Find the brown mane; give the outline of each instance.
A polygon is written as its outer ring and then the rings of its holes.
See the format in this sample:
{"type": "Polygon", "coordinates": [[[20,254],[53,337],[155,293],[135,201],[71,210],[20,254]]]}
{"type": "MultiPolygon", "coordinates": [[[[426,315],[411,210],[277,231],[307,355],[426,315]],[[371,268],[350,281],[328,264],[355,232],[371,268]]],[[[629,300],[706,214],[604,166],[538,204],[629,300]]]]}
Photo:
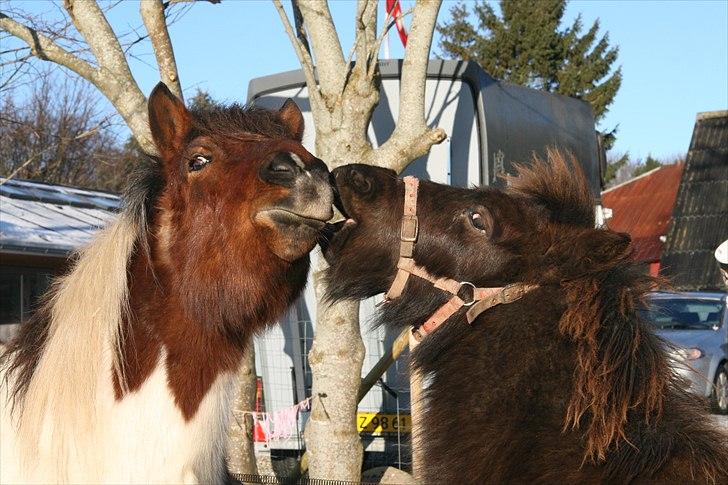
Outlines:
{"type": "Polygon", "coordinates": [[[638,409],[647,422],[661,414],[667,386],[671,378],[670,371],[654,337],[645,334],[636,312],[646,293],[655,287],[657,282],[638,268],[631,258],[629,237],[594,229],[594,202],[581,168],[575,160],[551,149],[546,160],[535,158],[530,166],[519,166],[517,176],[509,178],[509,191],[532,198],[548,209],[554,227],[544,231],[549,247],[539,268],[544,271],[545,278],[536,274],[532,278],[546,280],[557,277],[566,295],[567,307],[559,323],[559,331],[577,344],[577,366],[574,372],[574,384],[563,428],[586,428],[585,460],[604,461],[607,451],[621,440],[630,442],[624,431],[629,411],[638,409]],[[583,257],[590,263],[588,271],[568,261],[583,257]]]}

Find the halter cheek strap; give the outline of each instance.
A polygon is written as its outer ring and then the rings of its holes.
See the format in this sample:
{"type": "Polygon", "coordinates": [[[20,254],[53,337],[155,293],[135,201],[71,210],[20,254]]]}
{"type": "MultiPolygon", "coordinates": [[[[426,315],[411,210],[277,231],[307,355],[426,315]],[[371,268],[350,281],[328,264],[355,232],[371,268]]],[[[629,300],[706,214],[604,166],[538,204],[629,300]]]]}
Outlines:
{"type": "Polygon", "coordinates": [[[511,284],[503,287],[487,288],[479,288],[466,281],[461,282],[448,278],[436,278],[424,268],[417,265],[413,258],[413,252],[419,233],[419,222],[417,214],[417,199],[419,180],[411,175],[403,178],[405,189],[403,213],[400,230],[400,249],[396,275],[389,289],[385,295],[385,303],[400,297],[411,274],[429,282],[435,287],[449,293],[453,296],[418,328],[413,330],[414,338],[419,341],[427,335],[435,330],[463,306],[470,307],[466,315],[468,323],[472,323],[480,314],[497,305],[514,302],[538,286],[519,283],[511,284]]]}
{"type": "Polygon", "coordinates": [[[413,253],[415,244],[419,234],[419,223],[417,213],[417,197],[419,184],[419,180],[412,176],[406,176],[403,180],[405,185],[405,189],[403,215],[401,222],[400,233],[400,249],[398,265],[398,271],[392,284],[385,296],[385,300],[392,300],[401,296],[410,274],[404,267],[414,266],[413,253]]]}

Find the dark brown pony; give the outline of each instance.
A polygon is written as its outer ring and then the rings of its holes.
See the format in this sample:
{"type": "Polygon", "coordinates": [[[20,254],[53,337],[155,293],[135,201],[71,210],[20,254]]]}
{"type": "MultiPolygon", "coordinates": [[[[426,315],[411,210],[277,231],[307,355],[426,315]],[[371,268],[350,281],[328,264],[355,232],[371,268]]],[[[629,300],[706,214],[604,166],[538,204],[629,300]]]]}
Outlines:
{"type": "MultiPolygon", "coordinates": [[[[419,480],[423,483],[688,483],[728,483],[728,439],[709,421],[704,404],[685,392],[670,370],[660,342],[635,312],[654,283],[630,260],[630,236],[595,227],[594,203],[579,167],[552,150],[547,159],[521,168],[506,188],[463,189],[421,181],[418,198],[419,236],[413,259],[435,276],[471,282],[480,287],[498,287],[517,282],[539,285],[520,300],[488,309],[469,326],[462,309],[421,342],[410,358],[425,380],[421,434],[416,444],[422,457],[419,480]]],[[[331,238],[324,252],[330,264],[331,299],[362,299],[386,291],[395,277],[404,186],[391,170],[351,164],[334,171],[343,211],[350,219],[331,238]]],[[[410,277],[402,296],[381,307],[380,323],[397,328],[420,325],[450,297],[418,277],[410,277]]]]}
{"type": "Polygon", "coordinates": [[[332,194],[327,167],[300,145],[304,127],[302,113],[290,99],[279,111],[233,106],[192,113],[160,83],[149,98],[149,123],[160,157],[145,164],[126,195],[126,207],[117,221],[81,253],[72,272],[57,283],[45,303],[2,357],[0,483],[54,483],[216,483],[224,479],[225,428],[235,387],[234,373],[252,336],[274,321],[298,295],[306,283],[310,252],[332,210],[332,194]]]}

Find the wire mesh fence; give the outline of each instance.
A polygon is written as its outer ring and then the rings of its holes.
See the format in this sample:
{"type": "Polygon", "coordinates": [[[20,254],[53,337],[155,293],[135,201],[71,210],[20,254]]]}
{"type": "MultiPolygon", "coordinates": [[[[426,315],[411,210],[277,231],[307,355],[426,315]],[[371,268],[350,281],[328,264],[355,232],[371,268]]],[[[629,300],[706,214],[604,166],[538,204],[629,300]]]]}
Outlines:
{"type": "MultiPolygon", "coordinates": [[[[296,306],[283,318],[280,325],[275,327],[263,336],[256,339],[256,369],[261,381],[262,402],[256,411],[271,413],[290,408],[311,397],[312,373],[307,359],[313,343],[314,324],[310,319],[300,318],[302,310],[296,306]]],[[[407,356],[405,352],[387,371],[362,400],[359,406],[357,421],[365,450],[364,469],[380,466],[391,466],[404,470],[411,470],[409,377],[407,371],[407,356]]],[[[275,472],[278,477],[294,466],[305,447],[303,432],[309,415],[309,411],[298,411],[294,421],[288,421],[290,429],[283,433],[283,438],[268,441],[260,432],[256,434],[256,452],[271,462],[270,467],[260,471],[265,474],[275,472]]],[[[367,330],[366,325],[362,325],[366,353],[362,371],[364,376],[376,364],[396,337],[383,329],[367,330]]]]}
{"type": "Polygon", "coordinates": [[[240,474],[236,474],[232,476],[238,483],[246,485],[251,484],[292,485],[377,485],[377,482],[358,482],[335,480],[302,478],[294,479],[271,476],[240,474]]]}

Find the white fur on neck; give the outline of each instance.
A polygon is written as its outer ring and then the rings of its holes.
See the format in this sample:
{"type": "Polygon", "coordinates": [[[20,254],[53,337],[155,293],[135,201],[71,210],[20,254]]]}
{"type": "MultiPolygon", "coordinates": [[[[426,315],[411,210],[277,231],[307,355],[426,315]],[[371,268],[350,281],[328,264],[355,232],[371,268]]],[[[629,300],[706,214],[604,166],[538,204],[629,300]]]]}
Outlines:
{"type": "MultiPolygon", "coordinates": [[[[15,432],[7,432],[16,422],[11,423],[9,409],[0,409],[0,483],[182,483],[186,484],[222,482],[224,475],[224,455],[227,419],[235,390],[235,377],[233,372],[221,374],[203,399],[194,417],[187,423],[175,403],[169,387],[163,355],[151,375],[138,390],[127,395],[120,401],[115,400],[110,371],[106,384],[100,386],[96,407],[97,425],[90,436],[85,436],[81,443],[96,443],[94,447],[70,451],[67,466],[56,466],[53,449],[48,448],[54,441],[48,439],[52,432],[49,418],[45,419],[38,448],[39,454],[31,461],[21,459],[15,432]]],[[[1,408],[7,408],[4,398],[1,408]]]]}
{"type": "Polygon", "coordinates": [[[46,343],[28,386],[22,406],[12,411],[8,396],[13,384],[0,372],[0,483],[214,483],[220,481],[223,468],[226,423],[235,386],[232,373],[219,375],[202,401],[193,419],[186,423],[169,390],[163,355],[152,374],[137,391],[127,394],[119,403],[114,400],[113,375],[123,374],[122,364],[116,361],[123,332],[123,315],[128,305],[127,264],[133,252],[138,232],[137,224],[123,214],[118,220],[106,229],[84,250],[72,272],[55,284],[50,304],[51,319],[46,343]]]}

